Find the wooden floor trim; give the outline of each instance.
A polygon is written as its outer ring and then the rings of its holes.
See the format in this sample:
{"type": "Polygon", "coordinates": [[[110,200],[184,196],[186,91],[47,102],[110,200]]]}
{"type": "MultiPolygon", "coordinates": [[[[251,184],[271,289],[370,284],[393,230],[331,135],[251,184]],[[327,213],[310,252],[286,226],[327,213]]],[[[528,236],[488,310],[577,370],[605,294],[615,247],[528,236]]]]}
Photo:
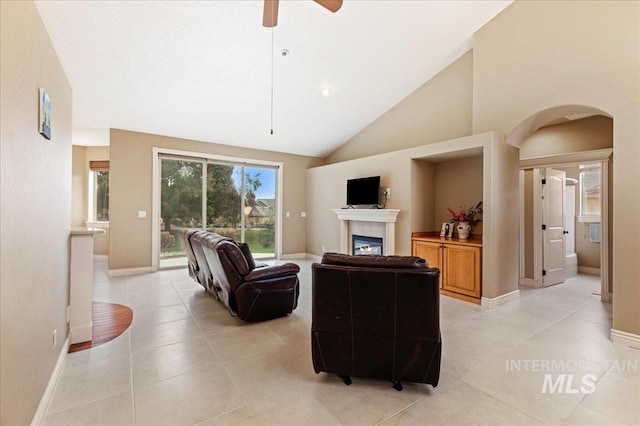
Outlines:
{"type": "Polygon", "coordinates": [[[69,349],[69,353],[76,352],[98,346],[112,340],[122,334],[131,324],[133,317],[133,311],[128,307],[123,305],[101,302],[92,302],[92,340],[90,341],[72,344],[69,349]]]}

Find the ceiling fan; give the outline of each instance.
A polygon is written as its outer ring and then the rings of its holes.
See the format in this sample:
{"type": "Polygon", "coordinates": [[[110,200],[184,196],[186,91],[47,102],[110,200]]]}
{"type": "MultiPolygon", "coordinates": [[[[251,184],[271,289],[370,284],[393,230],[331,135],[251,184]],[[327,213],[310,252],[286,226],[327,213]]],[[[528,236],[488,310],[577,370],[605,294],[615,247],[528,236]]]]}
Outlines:
{"type": "MultiPolygon", "coordinates": [[[[279,0],[264,0],[263,25],[265,27],[275,27],[277,24],[278,10],[279,0]]],[[[335,13],[342,7],[343,0],[314,0],[314,1],[328,10],[335,13]]]]}

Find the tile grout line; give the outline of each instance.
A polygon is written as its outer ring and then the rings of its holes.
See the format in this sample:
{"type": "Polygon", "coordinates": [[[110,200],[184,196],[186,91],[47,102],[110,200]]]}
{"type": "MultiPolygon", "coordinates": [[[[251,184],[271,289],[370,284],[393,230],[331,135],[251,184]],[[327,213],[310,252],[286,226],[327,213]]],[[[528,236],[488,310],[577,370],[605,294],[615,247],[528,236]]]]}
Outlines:
{"type": "MultiPolygon", "coordinates": [[[[132,335],[131,328],[128,333],[129,353],[130,383],[130,387],[132,406],[132,410],[133,424],[136,425],[137,423],[135,394],[133,372],[133,358],[132,335]]],[[[126,289],[127,293],[127,302],[130,304],[129,284],[127,283],[126,289]]],[[[136,313],[134,309],[132,308],[134,318],[132,318],[132,324],[133,324],[136,313]]]]}

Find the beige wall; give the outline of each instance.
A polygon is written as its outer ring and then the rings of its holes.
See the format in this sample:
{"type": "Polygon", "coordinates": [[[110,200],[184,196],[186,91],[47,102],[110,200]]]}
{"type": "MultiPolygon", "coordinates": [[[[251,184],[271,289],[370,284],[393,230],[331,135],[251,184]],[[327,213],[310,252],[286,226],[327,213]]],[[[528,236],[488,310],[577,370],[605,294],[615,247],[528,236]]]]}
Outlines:
{"type": "Polygon", "coordinates": [[[435,142],[453,139],[471,134],[472,122],[472,78],[473,52],[469,51],[436,76],[427,82],[327,157],[327,163],[333,163],[422,145],[435,142]]]}
{"type": "MultiPolygon", "coordinates": [[[[410,208],[411,214],[411,227],[412,231],[430,232],[441,231],[442,223],[450,221],[451,216],[446,207],[456,210],[463,205],[466,210],[483,199],[483,158],[481,153],[466,153],[464,157],[455,159],[439,158],[413,159],[411,165],[411,192],[410,208]]],[[[482,221],[473,226],[471,233],[481,235],[483,229],[482,221]]]]}
{"type": "MultiPolygon", "coordinates": [[[[638,104],[640,93],[640,1],[558,1],[550,2],[516,1],[474,35],[473,106],[473,132],[492,130],[509,136],[522,123],[552,108],[577,104],[576,110],[587,108],[598,109],[613,117],[614,122],[613,201],[613,266],[614,318],[613,329],[640,336],[640,316],[632,303],[637,305],[639,286],[629,267],[638,261],[638,242],[621,236],[626,232],[623,223],[618,218],[640,209],[640,196],[636,184],[631,185],[626,182],[637,182],[638,146],[638,104]]],[[[510,143],[519,147],[524,138],[510,138],[510,143]]]]}
{"type": "Polygon", "coordinates": [[[640,119],[640,102],[636,101],[617,107],[615,113],[614,132],[617,136],[614,142],[615,163],[613,179],[615,183],[613,190],[614,205],[613,220],[615,224],[612,235],[615,243],[613,249],[613,329],[640,335],[640,315],[638,311],[638,303],[640,299],[640,280],[638,276],[638,259],[640,259],[640,240],[637,232],[629,232],[628,223],[637,223],[640,213],[640,166],[640,119]],[[617,144],[618,140],[632,142],[617,144]]]}
{"type": "Polygon", "coordinates": [[[71,226],[84,226],[87,219],[87,187],[86,147],[80,146],[72,146],[72,205],[71,226]]]}
{"type": "Polygon", "coordinates": [[[432,232],[440,230],[440,226],[436,226],[437,220],[434,219],[435,211],[434,207],[435,203],[435,191],[431,190],[425,190],[425,188],[433,188],[436,186],[435,175],[436,164],[425,160],[411,159],[411,195],[410,199],[411,223],[411,228],[412,232],[416,232],[420,231],[427,232],[432,232]],[[415,183],[422,183],[419,185],[415,183]]]}
{"type": "Polygon", "coordinates": [[[1,1],[0,6],[0,61],[1,113],[0,178],[2,195],[0,205],[0,343],[0,425],[28,425],[32,420],[67,336],[66,309],[69,299],[69,239],[71,210],[72,152],[71,143],[72,95],[71,88],[33,2],[13,2],[1,1]],[[52,102],[51,140],[47,140],[38,133],[38,87],[45,88],[52,102]],[[57,344],[53,345],[53,330],[57,328],[57,344]]]}
{"type": "MultiPolygon", "coordinates": [[[[462,205],[466,211],[483,199],[483,160],[482,155],[458,160],[440,162],[436,164],[435,173],[434,229],[439,230],[443,222],[449,222],[451,218],[448,207],[456,212],[462,205]]],[[[483,229],[481,221],[472,227],[471,234],[481,235],[483,229]]]]}
{"type": "MultiPolygon", "coordinates": [[[[109,147],[105,146],[93,147],[73,146],[72,188],[72,226],[85,226],[88,219],[88,183],[89,161],[109,160],[109,147]]],[[[104,234],[94,235],[94,255],[109,255],[109,228],[107,227],[104,234]]]]}
{"type": "Polygon", "coordinates": [[[584,105],[600,109],[611,115],[615,106],[638,98],[640,91],[640,63],[638,59],[640,48],[640,1],[520,1],[515,2],[474,34],[473,95],[473,133],[493,130],[508,136],[519,123],[532,115],[552,107],[570,104],[584,105]]]}
{"type": "Polygon", "coordinates": [[[514,292],[518,290],[519,264],[518,260],[519,232],[518,206],[519,200],[519,180],[518,149],[504,143],[503,139],[496,134],[494,138],[494,143],[484,149],[483,182],[483,297],[493,299],[514,292]],[[485,282],[491,283],[489,287],[485,287],[485,282]]]}
{"type": "Polygon", "coordinates": [[[471,204],[483,200],[485,211],[483,218],[483,297],[492,298],[517,290],[518,278],[518,252],[512,248],[518,245],[518,218],[509,209],[518,203],[518,150],[504,143],[502,139],[492,132],[433,144],[312,168],[307,173],[307,201],[309,212],[307,227],[307,253],[321,255],[323,251],[340,251],[339,222],[332,209],[345,206],[347,179],[377,175],[381,175],[381,186],[391,188],[391,198],[385,207],[401,210],[396,225],[396,254],[407,255],[411,253],[411,232],[439,230],[442,222],[448,220],[446,205],[471,204]],[[482,184],[478,191],[477,182],[465,184],[465,179],[450,183],[451,175],[458,173],[471,180],[475,179],[482,184]]]}
{"type": "Polygon", "coordinates": [[[336,215],[331,209],[344,207],[346,203],[346,183],[347,179],[375,176],[381,176],[381,186],[391,188],[391,197],[386,204],[386,208],[402,210],[397,217],[396,230],[396,254],[405,255],[410,254],[411,212],[411,175],[410,158],[403,151],[369,157],[358,160],[353,160],[310,169],[307,173],[307,188],[306,192],[308,209],[307,225],[306,229],[307,239],[306,251],[311,254],[322,255],[322,246],[326,252],[340,252],[340,236],[339,223],[336,215]]]}
{"type": "Polygon", "coordinates": [[[289,218],[283,217],[283,254],[305,253],[305,219],[299,214],[308,210],[305,200],[306,182],[306,169],[323,163],[323,159],[268,151],[249,149],[121,130],[112,128],[110,138],[110,231],[109,270],[145,267],[152,265],[151,243],[152,237],[152,148],[154,147],[250,159],[283,162],[283,211],[292,213],[289,218]],[[142,219],[136,218],[139,210],[147,211],[147,217],[142,219]]]}
{"type": "Polygon", "coordinates": [[[552,126],[544,127],[538,130],[527,138],[520,147],[520,159],[527,159],[593,150],[613,148],[613,122],[611,118],[599,115],[552,126]]]}

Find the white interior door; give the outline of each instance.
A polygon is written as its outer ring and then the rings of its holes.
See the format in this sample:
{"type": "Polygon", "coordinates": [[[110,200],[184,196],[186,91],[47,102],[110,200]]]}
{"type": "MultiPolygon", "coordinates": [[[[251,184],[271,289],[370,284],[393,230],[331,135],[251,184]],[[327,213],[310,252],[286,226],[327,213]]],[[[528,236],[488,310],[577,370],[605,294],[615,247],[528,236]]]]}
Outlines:
{"type": "Polygon", "coordinates": [[[547,168],[545,171],[545,183],[542,190],[543,250],[543,286],[548,286],[564,282],[566,280],[565,259],[565,240],[564,236],[565,210],[565,188],[566,172],[547,168]]]}

